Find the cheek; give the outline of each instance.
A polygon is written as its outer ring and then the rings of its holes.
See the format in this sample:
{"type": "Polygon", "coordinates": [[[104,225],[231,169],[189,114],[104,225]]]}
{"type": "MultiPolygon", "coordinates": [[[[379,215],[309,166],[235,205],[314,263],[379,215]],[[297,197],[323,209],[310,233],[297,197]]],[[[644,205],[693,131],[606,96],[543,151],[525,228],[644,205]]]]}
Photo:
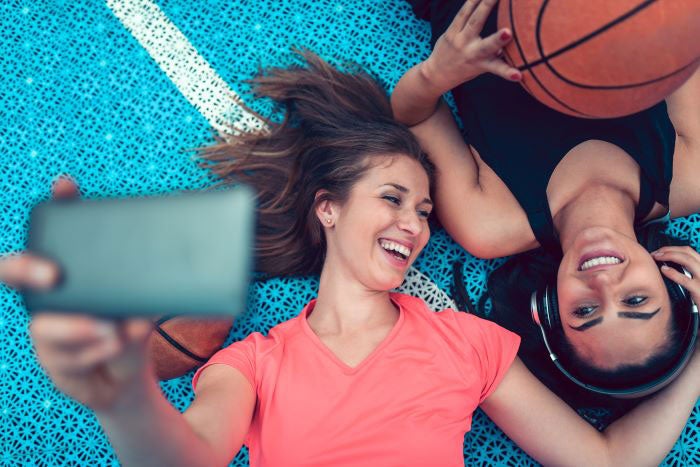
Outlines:
{"type": "Polygon", "coordinates": [[[424,248],[425,248],[429,241],[431,236],[430,229],[428,225],[426,225],[424,231],[419,238],[420,238],[419,243],[420,249],[417,254],[420,254],[424,248]]]}

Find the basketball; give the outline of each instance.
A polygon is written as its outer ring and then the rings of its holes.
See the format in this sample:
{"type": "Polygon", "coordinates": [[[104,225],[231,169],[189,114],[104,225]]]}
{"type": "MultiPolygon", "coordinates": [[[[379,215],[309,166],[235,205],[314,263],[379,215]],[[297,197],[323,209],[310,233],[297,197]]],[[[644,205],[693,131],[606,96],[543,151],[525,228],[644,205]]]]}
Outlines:
{"type": "Polygon", "coordinates": [[[165,317],[157,321],[148,342],[149,354],[155,373],[159,380],[168,380],[182,375],[206,362],[216,351],[220,349],[230,331],[232,320],[228,319],[195,319],[179,317],[165,317]]]}
{"type": "Polygon", "coordinates": [[[498,27],[512,29],[513,39],[503,52],[507,62],[523,71],[522,86],[543,104],[561,112],[581,118],[608,118],[624,116],[644,110],[661,101],[688,79],[697,66],[700,55],[700,0],[500,0],[498,12],[498,27]]]}

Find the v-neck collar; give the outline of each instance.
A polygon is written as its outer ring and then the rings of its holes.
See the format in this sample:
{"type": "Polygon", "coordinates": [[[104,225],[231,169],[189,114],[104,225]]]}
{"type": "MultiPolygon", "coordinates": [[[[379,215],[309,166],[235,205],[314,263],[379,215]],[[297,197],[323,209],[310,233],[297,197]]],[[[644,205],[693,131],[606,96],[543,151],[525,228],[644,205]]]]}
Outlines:
{"type": "Polygon", "coordinates": [[[299,315],[303,331],[316,347],[337,365],[344,374],[351,375],[356,373],[368,365],[380,355],[385,347],[394,339],[402,326],[405,312],[401,303],[394,296],[394,294],[390,294],[390,298],[393,304],[398,308],[399,316],[396,322],[389,333],[370,354],[354,367],[349,366],[336,356],[321,340],[310,327],[308,323],[308,316],[316,305],[316,298],[309,302],[299,315]]]}

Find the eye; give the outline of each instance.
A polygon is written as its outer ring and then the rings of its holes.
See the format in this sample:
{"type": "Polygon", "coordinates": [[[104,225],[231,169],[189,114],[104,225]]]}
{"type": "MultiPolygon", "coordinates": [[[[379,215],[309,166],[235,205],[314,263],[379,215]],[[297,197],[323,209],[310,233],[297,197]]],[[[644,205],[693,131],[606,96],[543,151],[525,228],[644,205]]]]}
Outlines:
{"type": "Polygon", "coordinates": [[[430,217],[431,212],[426,210],[419,210],[418,212],[419,216],[420,216],[426,219],[430,217]]]}
{"type": "Polygon", "coordinates": [[[398,206],[402,203],[401,202],[400,198],[397,197],[392,195],[383,195],[383,197],[382,198],[398,206]]]}
{"type": "Polygon", "coordinates": [[[635,295],[627,298],[623,300],[623,303],[630,306],[637,306],[645,303],[648,299],[648,297],[644,296],[639,296],[635,295]]]}
{"type": "Polygon", "coordinates": [[[582,306],[575,309],[572,314],[577,317],[582,318],[584,318],[590,316],[597,309],[597,305],[593,305],[589,306],[582,306]]]}

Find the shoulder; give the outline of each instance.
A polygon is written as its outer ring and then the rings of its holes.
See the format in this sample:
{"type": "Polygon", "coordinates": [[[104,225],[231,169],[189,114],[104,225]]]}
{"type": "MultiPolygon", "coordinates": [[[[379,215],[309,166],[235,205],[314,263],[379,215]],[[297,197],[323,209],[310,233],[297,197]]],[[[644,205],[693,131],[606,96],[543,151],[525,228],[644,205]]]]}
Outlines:
{"type": "Polygon", "coordinates": [[[192,382],[195,389],[199,377],[206,368],[216,364],[222,364],[239,370],[253,386],[257,386],[257,376],[262,368],[270,365],[275,366],[282,357],[286,343],[295,338],[301,331],[300,318],[297,316],[270,329],[267,335],[257,332],[252,333],[242,340],[234,342],[214,354],[195,374],[192,382]]]}
{"type": "Polygon", "coordinates": [[[438,311],[432,311],[422,299],[405,294],[393,293],[392,300],[404,309],[407,317],[422,320],[436,328],[444,330],[450,329],[456,333],[457,337],[471,344],[482,344],[490,342],[495,343],[502,340],[519,343],[519,336],[493,322],[465,312],[449,308],[438,311]]]}
{"type": "Polygon", "coordinates": [[[222,349],[219,353],[236,352],[243,349],[255,353],[257,357],[261,357],[284,345],[288,341],[294,338],[301,330],[300,321],[300,317],[298,316],[283,322],[271,328],[266,335],[260,332],[254,332],[250,334],[242,340],[234,342],[222,349]]]}

